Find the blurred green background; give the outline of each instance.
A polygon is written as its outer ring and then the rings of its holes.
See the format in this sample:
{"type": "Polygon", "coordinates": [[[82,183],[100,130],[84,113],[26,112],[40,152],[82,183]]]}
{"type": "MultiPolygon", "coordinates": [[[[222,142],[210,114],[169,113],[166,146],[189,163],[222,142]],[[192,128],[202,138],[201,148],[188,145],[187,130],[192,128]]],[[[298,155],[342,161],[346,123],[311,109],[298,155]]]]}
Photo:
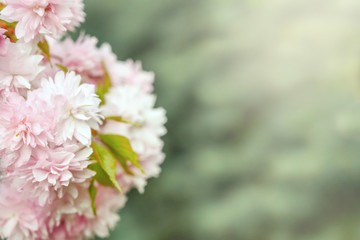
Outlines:
{"type": "Polygon", "coordinates": [[[360,2],[356,0],[331,1],[327,0],[150,0],[86,0],[87,21],[83,26],[88,34],[97,36],[101,42],[109,42],[120,59],[132,58],[142,61],[144,68],[155,72],[158,105],[166,108],[168,119],[165,151],[167,155],[160,178],[150,180],[144,195],[131,191],[126,208],[121,211],[121,221],[109,239],[116,240],[287,240],[356,240],[360,239],[360,96],[359,80],[360,60],[360,2]]]}

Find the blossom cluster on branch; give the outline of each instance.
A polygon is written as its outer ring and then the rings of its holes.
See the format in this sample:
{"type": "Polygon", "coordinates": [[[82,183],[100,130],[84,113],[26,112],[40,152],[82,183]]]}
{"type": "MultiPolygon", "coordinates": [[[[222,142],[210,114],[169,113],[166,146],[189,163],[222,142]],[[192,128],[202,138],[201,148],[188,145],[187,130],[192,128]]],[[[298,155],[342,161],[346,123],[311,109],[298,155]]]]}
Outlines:
{"type": "Polygon", "coordinates": [[[97,38],[83,34],[75,41],[68,37],[60,41],[68,30],[73,31],[85,18],[83,0],[7,0],[0,4],[0,219],[0,238],[12,240],[71,239],[87,239],[95,236],[106,237],[119,220],[118,211],[126,203],[126,193],[134,187],[143,192],[148,178],[155,177],[160,173],[160,165],[164,160],[162,136],[167,132],[164,126],[166,120],[165,109],[154,107],[156,98],[153,92],[154,73],[142,71],[141,63],[130,60],[119,61],[108,44],[102,44],[99,48],[97,38]]]}

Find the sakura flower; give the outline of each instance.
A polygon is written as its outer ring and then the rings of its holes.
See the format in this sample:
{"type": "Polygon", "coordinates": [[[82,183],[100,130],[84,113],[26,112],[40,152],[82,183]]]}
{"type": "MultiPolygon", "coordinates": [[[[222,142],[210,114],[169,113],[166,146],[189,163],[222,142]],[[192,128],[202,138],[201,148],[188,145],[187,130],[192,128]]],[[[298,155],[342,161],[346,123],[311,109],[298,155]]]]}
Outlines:
{"type": "Polygon", "coordinates": [[[144,91],[149,93],[153,91],[154,73],[152,72],[147,72],[142,70],[142,66],[141,62],[137,61],[135,62],[131,60],[127,60],[127,61],[119,63],[119,69],[118,71],[119,75],[119,79],[114,79],[116,80],[118,84],[127,84],[137,86],[143,90],[144,91]]]}
{"type": "Polygon", "coordinates": [[[56,198],[51,204],[51,211],[49,215],[50,216],[47,222],[47,227],[50,233],[49,239],[79,239],[83,237],[83,233],[85,225],[84,220],[88,218],[93,218],[94,214],[91,208],[91,200],[89,196],[88,188],[91,181],[87,181],[85,182],[76,184],[77,190],[77,195],[75,199],[72,194],[68,192],[64,194],[61,198],[56,198]],[[60,236],[66,236],[66,238],[60,238],[60,236]]]}
{"type": "Polygon", "coordinates": [[[116,189],[100,186],[98,186],[98,193],[95,201],[97,209],[97,215],[86,219],[85,229],[84,232],[84,236],[89,239],[96,235],[101,238],[109,237],[110,232],[109,231],[115,228],[116,224],[120,220],[120,216],[118,214],[119,209],[124,207],[127,199],[126,196],[120,193],[116,189]]]}
{"type": "Polygon", "coordinates": [[[74,31],[76,26],[77,28],[80,24],[80,23],[84,22],[86,14],[85,15],[84,9],[84,5],[83,0],[74,0],[69,4],[71,4],[71,8],[70,9],[72,12],[72,18],[70,24],[66,24],[65,26],[68,30],[73,31],[74,31]]]}
{"type": "Polygon", "coordinates": [[[95,37],[85,36],[82,33],[75,43],[71,38],[67,38],[62,42],[52,41],[50,40],[49,42],[52,52],[55,61],[64,66],[68,69],[82,75],[82,80],[88,82],[91,78],[97,79],[102,77],[103,73],[101,66],[101,61],[99,52],[96,46],[98,41],[95,37]]]}
{"type": "Polygon", "coordinates": [[[14,186],[20,190],[27,190],[32,192],[34,196],[38,199],[38,203],[42,206],[47,203],[51,203],[56,198],[62,198],[66,192],[74,198],[78,198],[78,193],[77,184],[82,183],[91,178],[95,173],[88,169],[87,166],[91,163],[88,159],[92,152],[92,148],[82,148],[82,146],[77,144],[67,144],[67,145],[60,147],[40,149],[39,148],[34,151],[30,160],[27,164],[17,169],[16,173],[4,176],[6,179],[13,178],[17,178],[16,182],[14,186]]]}
{"type": "Polygon", "coordinates": [[[111,88],[109,92],[106,94],[105,99],[106,104],[101,109],[104,116],[120,116],[124,119],[141,125],[145,122],[145,118],[144,111],[151,110],[154,105],[155,101],[155,96],[148,94],[143,93],[140,88],[129,85],[124,86],[120,86],[111,88]]]}
{"type": "Polygon", "coordinates": [[[62,218],[60,224],[53,229],[50,236],[50,239],[59,240],[66,239],[77,240],[81,240],[83,239],[84,231],[85,218],[84,216],[80,216],[77,214],[71,214],[66,217],[62,218]]]}
{"type": "Polygon", "coordinates": [[[7,0],[7,6],[0,12],[0,19],[10,22],[18,22],[15,29],[15,34],[18,39],[23,39],[25,42],[29,42],[33,40],[38,41],[44,35],[48,35],[52,37],[57,38],[64,34],[68,29],[73,30],[75,26],[79,25],[79,23],[84,21],[83,5],[81,0],[29,0],[25,1],[21,0],[7,0]]]}
{"type": "Polygon", "coordinates": [[[5,238],[9,240],[25,240],[46,239],[47,233],[46,228],[44,224],[44,220],[46,219],[46,208],[42,208],[32,201],[32,199],[28,195],[20,193],[9,187],[9,185],[5,183],[2,183],[0,189],[0,238],[5,238]]]}
{"type": "Polygon", "coordinates": [[[90,83],[97,84],[103,80],[105,74],[104,69],[104,65],[112,80],[119,78],[120,65],[115,54],[112,51],[110,46],[105,43],[98,48],[97,46],[98,42],[97,38],[82,34],[75,42],[70,38],[66,38],[63,42],[49,41],[50,46],[55,61],[70,70],[74,71],[82,76],[82,81],[90,83]]]}
{"type": "MultiPolygon", "coordinates": [[[[32,104],[30,100],[26,101],[25,98],[15,93],[6,93],[0,107],[0,134],[2,137],[0,140],[0,155],[3,159],[2,164],[1,162],[3,168],[8,168],[14,164],[20,166],[29,160],[32,150],[38,146],[45,147],[47,146],[48,142],[53,140],[54,119],[52,118],[53,114],[51,106],[44,103],[32,104]]],[[[32,96],[28,99],[34,99],[32,96]]]]}
{"type": "Polygon", "coordinates": [[[105,43],[98,48],[97,46],[98,42],[97,38],[82,34],[75,42],[70,38],[65,39],[63,42],[49,41],[55,61],[69,69],[83,76],[83,81],[90,83],[97,84],[104,78],[104,65],[109,74],[113,85],[117,86],[121,84],[127,84],[137,86],[146,92],[153,92],[154,73],[148,72],[142,70],[141,62],[129,60],[124,62],[118,61],[109,44],[105,43]]]}
{"type": "Polygon", "coordinates": [[[40,64],[43,58],[43,56],[32,53],[32,48],[29,44],[13,43],[6,43],[7,50],[4,55],[0,55],[0,90],[5,89],[15,90],[18,89],[30,89],[31,85],[31,82],[35,81],[39,75],[44,69],[40,64]]]}
{"type": "Polygon", "coordinates": [[[66,74],[62,71],[60,71],[55,75],[54,79],[50,78],[49,80],[43,80],[39,91],[43,91],[44,95],[48,94],[48,100],[53,103],[57,110],[58,125],[55,138],[55,142],[58,146],[68,140],[72,140],[74,138],[84,145],[89,146],[91,142],[91,128],[98,129],[102,117],[99,113],[99,105],[101,101],[95,93],[95,86],[90,84],[81,84],[81,75],[76,75],[73,71],[66,74]]]}
{"type": "Polygon", "coordinates": [[[103,238],[109,236],[109,231],[115,227],[120,218],[118,214],[119,209],[123,208],[127,199],[126,196],[111,188],[98,185],[98,193],[95,200],[97,211],[97,216],[94,215],[91,208],[91,203],[87,189],[83,188],[79,189],[79,195],[77,199],[72,199],[72,204],[66,204],[63,200],[61,205],[54,205],[54,209],[57,209],[57,213],[55,218],[52,218],[48,225],[50,232],[49,238],[52,239],[91,239],[96,235],[103,238]]]}
{"type": "Polygon", "coordinates": [[[151,93],[153,89],[154,74],[143,70],[140,62],[128,60],[124,62],[118,60],[108,43],[98,46],[97,38],[81,34],[77,41],[68,38],[63,41],[57,41],[68,30],[74,30],[85,17],[83,0],[0,0],[1,5],[0,18],[2,22],[0,30],[0,233],[0,239],[15,240],[35,240],[92,239],[96,236],[106,238],[120,219],[118,212],[125,205],[127,193],[134,187],[143,193],[148,178],[157,176],[160,172],[160,165],[164,159],[162,137],[166,132],[164,125],[166,121],[165,109],[154,107],[156,99],[151,93]],[[129,162],[126,171],[120,163],[116,163],[116,173],[109,172],[109,160],[100,150],[96,157],[104,171],[97,169],[93,171],[88,168],[94,161],[89,159],[93,151],[91,147],[92,140],[106,142],[96,132],[121,135],[129,138],[132,149],[138,154],[140,164],[145,173],[129,162]],[[111,86],[109,91],[104,92],[105,101],[100,106],[101,101],[96,93],[97,85],[102,85],[110,76],[111,86]],[[123,193],[110,186],[115,184],[99,185],[106,182],[107,175],[121,186],[123,193]],[[36,44],[44,38],[49,45],[49,52],[45,49],[36,44]],[[121,118],[126,121],[105,120],[104,116],[121,118]],[[98,192],[94,198],[94,188],[98,192]],[[94,203],[97,209],[94,215],[94,203]],[[45,55],[51,59],[44,59],[45,55]],[[103,178],[104,182],[97,177],[103,178]]]}

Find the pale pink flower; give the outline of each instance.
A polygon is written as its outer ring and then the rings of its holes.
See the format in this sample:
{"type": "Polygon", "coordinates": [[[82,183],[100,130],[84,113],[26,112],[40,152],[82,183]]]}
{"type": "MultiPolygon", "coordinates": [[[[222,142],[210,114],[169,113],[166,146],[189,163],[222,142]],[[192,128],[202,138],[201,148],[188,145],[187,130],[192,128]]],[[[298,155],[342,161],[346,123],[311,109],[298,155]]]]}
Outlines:
{"type": "Polygon", "coordinates": [[[61,232],[65,231],[69,233],[72,232],[71,237],[79,234],[83,235],[83,230],[85,225],[78,222],[77,216],[81,216],[85,218],[93,218],[93,213],[91,207],[91,200],[89,196],[88,188],[90,183],[89,179],[83,183],[76,184],[77,190],[77,196],[78,197],[74,198],[72,193],[66,192],[62,198],[57,198],[52,202],[51,206],[52,206],[49,220],[47,224],[50,233],[59,232],[55,234],[57,235],[61,232]],[[77,229],[72,229],[74,227],[77,229]]]}
{"type": "Polygon", "coordinates": [[[125,84],[137,86],[143,90],[144,91],[149,93],[153,91],[154,73],[152,72],[147,72],[142,70],[142,65],[140,61],[126,60],[128,61],[123,62],[119,62],[118,68],[119,79],[115,79],[117,84],[125,84]]]}
{"type": "Polygon", "coordinates": [[[135,187],[142,193],[149,177],[156,177],[160,172],[160,165],[164,160],[162,136],[167,132],[164,126],[166,120],[165,109],[154,107],[156,99],[151,93],[153,89],[154,74],[143,70],[140,62],[129,61],[118,61],[109,44],[105,43],[98,47],[96,38],[81,34],[77,41],[68,38],[61,42],[56,41],[68,30],[74,30],[85,17],[83,0],[6,0],[6,6],[0,13],[0,19],[10,22],[16,22],[15,35],[20,40],[13,44],[4,34],[6,30],[0,28],[0,232],[0,239],[17,240],[70,239],[75,240],[92,239],[96,236],[106,238],[120,219],[118,212],[125,204],[127,198],[125,194],[135,187]],[[91,201],[88,190],[95,174],[87,166],[95,161],[89,160],[92,153],[91,144],[93,138],[92,129],[104,133],[121,135],[128,138],[132,147],[139,157],[140,164],[145,174],[141,170],[129,163],[129,168],[134,175],[127,174],[118,163],[116,179],[123,190],[124,194],[111,187],[104,187],[95,180],[94,184],[98,190],[95,200],[97,215],[93,213],[91,201]],[[101,101],[96,93],[96,87],[104,81],[107,72],[113,85],[105,96],[105,105],[100,106],[101,101]],[[50,46],[51,62],[45,59],[36,44],[41,39],[46,39],[50,46]],[[104,116],[120,117],[129,123],[106,120],[102,127],[104,116]],[[66,74],[58,64],[69,69],[66,74]]]}
{"type": "Polygon", "coordinates": [[[75,199],[79,196],[77,185],[83,183],[91,178],[96,173],[86,168],[90,164],[89,157],[92,152],[91,148],[83,147],[78,144],[67,144],[61,147],[39,148],[33,151],[30,161],[25,165],[19,168],[12,174],[5,175],[5,179],[16,179],[13,186],[18,189],[31,192],[38,199],[38,203],[42,206],[53,201],[55,198],[62,198],[64,194],[68,194],[75,199]]]}
{"type": "Polygon", "coordinates": [[[70,37],[61,42],[53,41],[49,41],[54,61],[64,66],[71,71],[74,71],[82,76],[82,81],[90,83],[97,84],[103,80],[104,76],[104,71],[103,66],[104,64],[112,80],[118,79],[120,73],[121,67],[109,44],[105,43],[98,47],[97,48],[98,38],[82,34],[75,42],[70,37]]]}
{"type": "Polygon", "coordinates": [[[7,42],[7,50],[5,54],[0,56],[0,90],[5,89],[15,90],[21,88],[30,89],[31,85],[31,82],[36,80],[44,69],[40,64],[44,56],[33,54],[32,52],[32,48],[29,44],[13,43],[7,42]]]}
{"type": "Polygon", "coordinates": [[[60,71],[55,75],[54,79],[50,78],[48,80],[44,79],[41,84],[41,88],[39,90],[48,95],[48,100],[56,107],[58,122],[57,130],[55,138],[55,142],[58,146],[68,140],[72,140],[73,137],[81,143],[87,146],[91,144],[91,129],[97,130],[102,122],[102,117],[99,113],[99,105],[101,101],[95,93],[95,86],[90,84],[81,84],[81,75],[76,75],[73,71],[66,74],[62,71],[60,71]]]}
{"type": "Polygon", "coordinates": [[[115,227],[120,218],[118,214],[119,209],[124,207],[126,200],[126,196],[112,188],[102,186],[95,183],[97,187],[98,191],[95,201],[97,212],[96,216],[92,213],[91,203],[87,189],[88,188],[80,188],[78,198],[67,201],[60,200],[60,202],[53,206],[55,210],[57,208],[55,216],[49,223],[49,229],[51,230],[50,239],[92,239],[96,235],[103,238],[109,236],[109,231],[115,227]]]}
{"type": "Polygon", "coordinates": [[[23,194],[11,189],[7,183],[1,183],[0,186],[0,238],[5,238],[9,240],[25,240],[46,239],[47,235],[47,232],[44,220],[46,219],[46,208],[40,207],[34,202],[29,193],[23,194]]]}
{"type": "Polygon", "coordinates": [[[23,39],[25,42],[29,42],[33,40],[38,41],[44,35],[48,35],[55,38],[59,38],[63,34],[69,29],[73,30],[75,26],[78,26],[80,22],[84,21],[83,5],[82,1],[78,0],[7,0],[7,6],[0,12],[0,19],[10,22],[18,22],[15,29],[15,34],[18,39],[23,39]]]}
{"type": "Polygon", "coordinates": [[[133,86],[129,85],[120,86],[111,88],[109,92],[106,94],[105,99],[106,104],[101,109],[104,116],[120,116],[127,120],[141,125],[145,123],[145,112],[153,109],[156,99],[154,95],[143,93],[140,88],[133,86]]]}
{"type": "Polygon", "coordinates": [[[99,47],[97,47],[98,41],[96,37],[92,37],[87,35],[81,34],[79,38],[74,42],[70,37],[61,42],[53,41],[49,41],[53,56],[55,61],[64,66],[70,70],[82,75],[83,81],[95,84],[97,84],[103,80],[104,76],[104,70],[102,64],[104,64],[114,86],[125,84],[137,86],[146,92],[153,92],[154,73],[143,71],[142,68],[141,62],[137,61],[128,60],[124,62],[118,61],[116,55],[113,53],[110,45],[106,43],[103,44],[99,47]]]}
{"type": "Polygon", "coordinates": [[[97,38],[88,36],[81,34],[79,38],[75,42],[70,38],[66,38],[63,42],[53,41],[49,41],[53,56],[55,61],[64,66],[71,71],[74,71],[78,74],[82,75],[82,81],[88,82],[92,79],[96,79],[95,82],[102,77],[103,73],[101,66],[101,60],[100,56],[99,51],[96,46],[98,42],[97,38]]]}
{"type": "Polygon", "coordinates": [[[71,8],[70,9],[72,12],[72,18],[70,24],[66,24],[65,26],[68,30],[72,31],[76,30],[74,29],[80,25],[80,23],[84,22],[86,15],[84,11],[84,5],[83,0],[74,0],[69,4],[71,4],[71,8]]]}
{"type": "Polygon", "coordinates": [[[73,214],[69,215],[65,216],[67,217],[62,218],[60,224],[54,228],[51,234],[49,239],[56,240],[62,240],[67,239],[76,240],[80,240],[84,239],[84,227],[86,220],[87,219],[83,216],[79,216],[78,214],[73,214]]]}
{"type": "Polygon", "coordinates": [[[8,172],[11,165],[20,166],[29,160],[32,150],[33,149],[39,146],[46,147],[49,141],[53,140],[54,119],[53,118],[54,113],[52,107],[43,102],[36,102],[32,96],[27,101],[21,96],[15,93],[6,93],[2,100],[0,107],[0,135],[2,136],[0,140],[0,156],[3,158],[1,164],[8,172]]]}
{"type": "Polygon", "coordinates": [[[101,238],[109,237],[110,230],[114,229],[117,223],[120,219],[120,216],[118,214],[119,209],[124,207],[127,199],[125,195],[122,194],[115,189],[107,187],[105,187],[98,185],[98,193],[96,199],[97,215],[86,219],[86,222],[84,231],[84,235],[87,239],[91,239],[95,235],[101,238]]]}

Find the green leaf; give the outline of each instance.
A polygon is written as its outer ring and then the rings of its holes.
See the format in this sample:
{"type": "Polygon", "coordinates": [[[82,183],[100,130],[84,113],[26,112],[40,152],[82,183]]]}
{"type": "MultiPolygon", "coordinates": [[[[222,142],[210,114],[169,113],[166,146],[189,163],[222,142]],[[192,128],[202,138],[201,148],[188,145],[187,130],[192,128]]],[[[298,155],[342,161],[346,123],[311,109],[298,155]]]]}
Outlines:
{"type": "Polygon", "coordinates": [[[66,67],[60,64],[57,64],[55,65],[61,69],[66,73],[69,71],[66,67]]]}
{"type": "Polygon", "coordinates": [[[5,4],[1,3],[0,4],[0,11],[1,11],[7,6],[5,4]]]}
{"type": "Polygon", "coordinates": [[[46,39],[42,40],[44,41],[39,41],[38,44],[39,49],[41,50],[46,57],[49,62],[50,62],[50,52],[48,43],[46,39]]]}
{"type": "Polygon", "coordinates": [[[108,92],[112,85],[110,76],[106,67],[106,66],[104,62],[102,62],[102,68],[104,72],[103,89],[104,96],[107,92],[108,92]]]}
{"type": "Polygon", "coordinates": [[[143,169],[139,163],[138,155],[134,152],[131,146],[129,141],[126,137],[118,135],[104,134],[100,134],[99,136],[101,140],[109,149],[123,167],[125,171],[130,171],[127,165],[126,161],[128,161],[143,172],[144,173],[143,169]]]}
{"type": "Polygon", "coordinates": [[[92,170],[97,173],[96,174],[93,178],[99,183],[104,186],[111,187],[115,187],[111,180],[110,179],[107,173],[102,169],[101,165],[97,162],[88,166],[88,169],[92,170]]]}
{"type": "MultiPolygon", "coordinates": [[[[1,28],[8,30],[3,34],[6,36],[10,39],[10,41],[14,43],[18,41],[18,40],[15,35],[15,28],[18,22],[8,22],[0,19],[0,28],[1,28]]],[[[0,11],[2,10],[1,7],[1,3],[0,6],[0,11]]],[[[4,5],[3,7],[5,7],[4,5]]]]}
{"type": "Polygon", "coordinates": [[[122,117],[118,116],[109,116],[111,117],[106,117],[105,120],[111,120],[125,123],[133,125],[138,127],[142,127],[141,126],[140,124],[125,120],[122,117]]]}
{"type": "Polygon", "coordinates": [[[128,163],[127,165],[127,160],[121,156],[118,156],[117,159],[118,161],[121,165],[123,169],[128,175],[132,175],[133,177],[134,173],[129,169],[128,163]]]}
{"type": "Polygon", "coordinates": [[[106,67],[105,63],[103,62],[102,61],[101,65],[104,72],[103,84],[99,83],[97,87],[97,94],[101,100],[102,100],[101,105],[105,103],[105,96],[107,92],[108,92],[112,85],[110,76],[106,67]]]}
{"type": "Polygon", "coordinates": [[[92,180],[88,189],[89,194],[91,199],[91,205],[93,212],[95,216],[97,215],[96,211],[96,207],[95,200],[97,193],[97,189],[95,185],[94,184],[94,180],[92,180]]]}
{"type": "Polygon", "coordinates": [[[101,104],[105,103],[104,102],[104,96],[101,84],[99,83],[98,82],[96,93],[99,97],[101,101],[101,104]]]}
{"type": "Polygon", "coordinates": [[[104,171],[108,176],[110,180],[117,190],[118,189],[121,193],[122,191],[116,180],[116,160],[109,150],[95,142],[93,142],[91,146],[92,146],[93,150],[93,155],[95,159],[99,164],[104,171]]]}

